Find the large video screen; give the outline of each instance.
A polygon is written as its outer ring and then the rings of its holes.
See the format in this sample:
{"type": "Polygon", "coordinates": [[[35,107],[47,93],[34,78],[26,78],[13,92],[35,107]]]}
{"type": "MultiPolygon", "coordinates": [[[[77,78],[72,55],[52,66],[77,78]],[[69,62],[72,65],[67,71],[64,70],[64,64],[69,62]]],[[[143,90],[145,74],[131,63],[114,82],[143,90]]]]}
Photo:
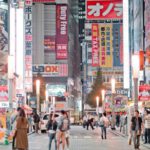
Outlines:
{"type": "Polygon", "coordinates": [[[48,96],[54,96],[59,97],[63,97],[66,91],[66,85],[61,84],[63,85],[59,84],[55,85],[49,84],[46,86],[46,90],[48,91],[48,96]]]}

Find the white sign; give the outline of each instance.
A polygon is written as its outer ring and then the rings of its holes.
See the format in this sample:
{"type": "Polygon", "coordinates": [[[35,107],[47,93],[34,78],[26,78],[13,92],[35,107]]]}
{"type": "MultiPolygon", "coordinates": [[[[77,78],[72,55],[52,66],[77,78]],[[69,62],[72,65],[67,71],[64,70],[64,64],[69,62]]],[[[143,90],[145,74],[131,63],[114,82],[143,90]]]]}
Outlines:
{"type": "Polygon", "coordinates": [[[0,108],[9,108],[9,102],[0,102],[0,108]]]}

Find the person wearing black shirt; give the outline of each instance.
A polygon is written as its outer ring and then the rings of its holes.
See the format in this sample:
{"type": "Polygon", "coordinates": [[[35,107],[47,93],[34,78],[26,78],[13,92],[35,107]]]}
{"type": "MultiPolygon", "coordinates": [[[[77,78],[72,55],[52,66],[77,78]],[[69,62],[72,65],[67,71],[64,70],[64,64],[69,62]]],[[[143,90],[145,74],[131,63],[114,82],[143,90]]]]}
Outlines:
{"type": "Polygon", "coordinates": [[[140,143],[140,138],[142,127],[142,119],[139,115],[139,111],[137,110],[136,109],[135,114],[132,118],[131,121],[131,134],[133,134],[134,143],[134,147],[135,149],[139,149],[140,143]]]}
{"type": "Polygon", "coordinates": [[[55,150],[57,150],[57,144],[56,137],[57,123],[55,119],[54,114],[50,114],[48,123],[47,124],[47,130],[49,138],[49,150],[51,150],[51,145],[53,140],[55,140],[55,150]]]}

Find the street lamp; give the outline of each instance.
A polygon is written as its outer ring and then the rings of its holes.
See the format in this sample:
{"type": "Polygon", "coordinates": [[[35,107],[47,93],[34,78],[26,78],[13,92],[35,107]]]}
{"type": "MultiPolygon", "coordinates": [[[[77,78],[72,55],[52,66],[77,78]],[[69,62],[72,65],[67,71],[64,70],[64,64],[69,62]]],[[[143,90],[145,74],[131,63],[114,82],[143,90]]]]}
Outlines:
{"type": "Polygon", "coordinates": [[[97,112],[98,115],[99,113],[99,97],[97,95],[96,100],[97,112]]]}
{"type": "Polygon", "coordinates": [[[103,111],[105,110],[105,92],[107,91],[103,90],[101,92],[102,97],[102,101],[103,111]]]}
{"type": "Polygon", "coordinates": [[[134,54],[133,56],[132,54],[132,71],[134,86],[134,109],[137,110],[138,110],[138,82],[139,68],[139,55],[138,54],[134,54]]]}
{"type": "Polygon", "coordinates": [[[36,88],[37,102],[37,111],[39,114],[40,110],[40,80],[36,80],[36,88]]]}
{"type": "Polygon", "coordinates": [[[115,104],[114,99],[116,90],[115,92],[115,86],[116,82],[115,78],[112,78],[111,80],[111,84],[112,98],[112,129],[115,130],[115,104]]]}

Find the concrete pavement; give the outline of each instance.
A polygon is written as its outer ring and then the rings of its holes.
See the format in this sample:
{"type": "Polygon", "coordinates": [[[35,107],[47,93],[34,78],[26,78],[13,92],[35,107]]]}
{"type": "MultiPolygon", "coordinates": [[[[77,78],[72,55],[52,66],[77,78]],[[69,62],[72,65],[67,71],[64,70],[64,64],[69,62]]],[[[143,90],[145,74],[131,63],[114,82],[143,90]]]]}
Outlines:
{"type": "MultiPolygon", "coordinates": [[[[82,127],[78,126],[72,126],[71,129],[70,146],[70,150],[112,150],[133,150],[133,146],[128,146],[128,144],[127,139],[126,139],[123,137],[115,134],[109,131],[108,132],[107,140],[102,140],[100,136],[100,129],[98,128],[97,127],[94,131],[90,130],[83,129],[82,127]]],[[[48,139],[49,141],[47,134],[33,134],[29,136],[29,150],[48,150],[48,139]]],[[[11,145],[7,146],[0,146],[0,150],[11,150],[11,145]]],[[[142,146],[141,149],[142,150],[148,150],[148,148],[142,146]]],[[[54,150],[54,147],[51,149],[54,150]]],[[[54,143],[53,144],[54,146],[54,143]]]]}

